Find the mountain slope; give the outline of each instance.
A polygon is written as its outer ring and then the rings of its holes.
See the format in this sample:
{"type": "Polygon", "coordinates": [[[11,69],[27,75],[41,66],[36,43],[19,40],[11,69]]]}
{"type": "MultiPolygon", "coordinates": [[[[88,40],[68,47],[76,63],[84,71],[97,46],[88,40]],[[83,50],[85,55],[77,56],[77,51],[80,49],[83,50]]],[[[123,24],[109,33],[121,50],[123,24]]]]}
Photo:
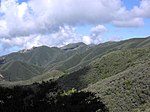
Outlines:
{"type": "Polygon", "coordinates": [[[29,84],[37,81],[40,82],[43,80],[46,81],[50,79],[56,79],[59,85],[63,89],[68,90],[74,88],[76,88],[82,91],[90,91],[95,92],[97,96],[100,96],[107,106],[111,112],[150,112],[150,87],[149,89],[150,81],[150,37],[145,38],[136,38],[122,41],[118,42],[108,42],[97,45],[91,46],[86,45],[82,43],[70,44],[64,47],[60,48],[51,48],[43,46],[42,47],[34,48],[31,50],[23,51],[5,56],[6,58],[6,63],[0,64],[0,80],[6,79],[7,80],[16,80],[19,82],[14,82],[0,81],[1,85],[8,85],[29,84]],[[24,80],[26,81],[19,81],[24,80]]]}
{"type": "Polygon", "coordinates": [[[150,49],[148,48],[139,48],[137,49],[121,50],[109,53],[100,58],[99,58],[94,61],[89,65],[80,70],[64,76],[58,79],[58,83],[65,89],[69,89],[73,88],[82,89],[85,91],[90,91],[95,93],[100,97],[101,97],[111,112],[149,112],[150,108],[150,87],[149,89],[150,81],[150,49]]]}
{"type": "Polygon", "coordinates": [[[21,51],[7,55],[4,57],[8,60],[6,61],[9,61],[13,60],[20,61],[30,64],[33,64],[37,66],[44,66],[48,64],[48,62],[50,62],[54,60],[55,60],[56,56],[61,54],[63,52],[58,48],[51,48],[44,46],[40,46],[42,47],[35,47],[30,50],[24,51],[26,52],[22,51],[21,51]]]}
{"type": "MultiPolygon", "coordinates": [[[[83,68],[96,59],[108,54],[114,51],[137,48],[148,48],[150,45],[150,38],[148,37],[146,38],[138,38],[126,40],[118,42],[108,42],[97,45],[90,46],[83,43],[80,43],[70,44],[66,46],[60,48],[52,47],[40,46],[42,47],[35,47],[29,50],[24,50],[14,53],[4,56],[2,57],[5,57],[7,63],[11,63],[13,60],[22,62],[27,64],[30,66],[34,65],[35,66],[41,67],[44,69],[43,73],[45,73],[49,71],[57,70],[66,73],[72,73],[81,69],[82,68],[83,68]]],[[[35,72],[34,74],[40,75],[35,72]]]]}
{"type": "Polygon", "coordinates": [[[26,80],[38,75],[41,75],[43,71],[43,69],[39,67],[31,65],[29,65],[25,63],[18,61],[12,61],[10,62],[3,64],[5,65],[0,66],[0,72],[3,76],[5,80],[16,81],[22,80],[26,80]]]}
{"type": "Polygon", "coordinates": [[[53,62],[55,63],[50,63],[47,68],[48,69],[54,69],[61,70],[65,71],[72,72],[76,71],[82,68],[94,60],[99,57],[101,57],[106,54],[113,51],[126,49],[137,48],[145,48],[150,46],[150,38],[148,37],[146,38],[138,38],[126,40],[118,42],[108,42],[97,45],[91,46],[87,46],[83,44],[83,45],[80,43],[74,44],[70,44],[62,48],[65,49],[66,49],[67,52],[63,55],[60,55],[58,59],[60,60],[58,61],[53,62]],[[74,54],[72,55],[71,55],[67,58],[64,59],[63,57],[67,57],[66,56],[69,51],[69,53],[71,52],[74,54]],[[74,47],[79,45],[81,44],[81,47],[78,47],[83,49],[81,50],[79,50],[74,47]],[[75,61],[76,60],[78,61],[75,61]]]}
{"type": "Polygon", "coordinates": [[[73,87],[80,89],[82,89],[86,87],[90,84],[92,84],[96,83],[96,82],[107,78],[113,76],[117,74],[133,67],[134,67],[140,63],[144,63],[149,60],[150,60],[150,49],[140,48],[142,49],[137,49],[123,50],[112,52],[108,54],[103,56],[104,57],[99,58],[94,61],[89,65],[80,70],[67,75],[63,77],[58,80],[59,82],[64,88],[69,89],[73,87]]]}
{"type": "Polygon", "coordinates": [[[68,71],[72,71],[70,72],[78,70],[81,68],[82,68],[88,64],[93,61],[97,58],[99,58],[108,53],[113,52],[111,51],[122,50],[126,49],[139,48],[149,48],[150,46],[150,38],[149,37],[145,38],[136,38],[122,41],[118,42],[108,42],[97,45],[94,46],[90,48],[83,53],[78,54],[81,56],[78,58],[82,57],[82,60],[75,66],[69,69],[68,71]]]}
{"type": "Polygon", "coordinates": [[[134,67],[131,69],[126,70],[116,75],[103,80],[96,83],[88,87],[88,91],[96,92],[98,96],[100,96],[107,105],[108,105],[110,112],[149,112],[150,108],[150,87],[149,89],[150,81],[150,62],[145,62],[147,63],[136,65],[138,66],[134,67]]]}

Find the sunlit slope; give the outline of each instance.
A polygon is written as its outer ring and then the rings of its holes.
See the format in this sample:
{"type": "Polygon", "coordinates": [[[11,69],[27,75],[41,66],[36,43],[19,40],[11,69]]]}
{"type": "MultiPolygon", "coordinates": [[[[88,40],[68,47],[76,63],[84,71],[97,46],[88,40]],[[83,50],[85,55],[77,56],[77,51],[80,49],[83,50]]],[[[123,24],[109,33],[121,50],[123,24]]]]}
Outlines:
{"type": "Polygon", "coordinates": [[[102,57],[95,60],[89,65],[80,70],[64,76],[59,79],[58,78],[58,83],[65,89],[69,89],[73,88],[82,89],[86,91],[90,91],[94,92],[99,96],[102,98],[102,99],[107,105],[110,111],[111,112],[149,112],[150,108],[150,86],[149,88],[150,82],[150,49],[148,48],[137,48],[139,49],[134,48],[136,49],[123,50],[115,51],[107,54],[102,57]]]}
{"type": "Polygon", "coordinates": [[[122,72],[126,70],[131,69],[137,66],[138,64],[143,63],[144,63],[150,60],[150,50],[149,48],[145,49],[146,48],[142,48],[138,49],[122,50],[112,52],[107,54],[102,57],[95,60],[89,65],[85,67],[84,68],[72,73],[65,76],[59,79],[60,83],[63,86],[68,89],[74,87],[80,89],[82,89],[88,86],[88,85],[96,83],[98,81],[100,81],[108,78],[122,72]]]}
{"type": "Polygon", "coordinates": [[[96,92],[96,94],[102,98],[104,102],[108,105],[110,112],[149,112],[150,110],[150,86],[149,88],[150,82],[150,61],[147,62],[138,64],[137,66],[130,68],[124,71],[113,76],[100,81],[88,87],[88,91],[96,92]]]}

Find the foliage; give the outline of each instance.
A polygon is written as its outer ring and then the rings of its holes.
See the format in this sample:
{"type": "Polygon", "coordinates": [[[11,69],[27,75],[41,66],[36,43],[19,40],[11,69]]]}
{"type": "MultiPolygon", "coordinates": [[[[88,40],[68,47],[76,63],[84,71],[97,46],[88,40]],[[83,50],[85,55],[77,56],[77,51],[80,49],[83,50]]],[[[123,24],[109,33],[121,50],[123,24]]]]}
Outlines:
{"type": "MultiPolygon", "coordinates": [[[[2,111],[9,112],[11,111],[9,109],[16,112],[29,111],[42,111],[41,107],[44,108],[44,111],[59,112],[72,112],[85,111],[94,112],[95,110],[99,111],[103,110],[103,105],[102,107],[101,100],[98,104],[98,100],[92,92],[96,93],[96,95],[102,98],[103,102],[105,102],[110,111],[115,112],[123,112],[142,111],[149,111],[150,100],[150,93],[149,89],[150,81],[150,48],[149,50],[150,42],[150,38],[138,38],[117,42],[108,42],[97,45],[89,46],[81,43],[67,46],[62,48],[51,48],[44,46],[38,47],[23,53],[19,52],[10,54],[5,56],[8,61],[4,64],[0,65],[0,72],[6,81],[10,79],[14,81],[18,80],[20,81],[21,82],[11,82],[13,84],[26,84],[31,83],[37,81],[47,80],[53,78],[57,79],[58,78],[57,82],[62,88],[58,88],[57,84],[53,86],[49,86],[50,82],[48,84],[43,82],[42,84],[36,83],[32,85],[28,86],[16,86],[13,88],[0,88],[1,95],[0,104],[2,111]],[[76,88],[79,90],[88,88],[89,92],[78,91],[71,88],[76,88]],[[30,80],[22,81],[21,80],[31,79],[29,78],[34,77],[30,80]],[[74,102],[78,102],[75,105],[74,102]],[[99,110],[96,108],[99,107],[99,110]]],[[[2,81],[0,83],[3,84],[8,83],[9,87],[10,82],[2,81]]]]}
{"type": "Polygon", "coordinates": [[[107,105],[107,106],[111,112],[149,112],[150,108],[150,87],[149,89],[150,81],[150,69],[149,65],[150,61],[149,61],[142,64],[139,64],[134,67],[133,67],[111,77],[101,80],[94,84],[88,87],[88,91],[91,91],[97,93],[97,95],[103,99],[103,100],[107,105]],[[137,110],[139,111],[136,111],[137,110]]]}
{"type": "Polygon", "coordinates": [[[95,94],[94,94],[90,92],[77,92],[77,90],[73,89],[67,92],[67,95],[61,95],[62,91],[57,85],[57,83],[53,81],[48,81],[50,82],[42,82],[41,84],[37,83],[31,84],[33,85],[23,86],[16,86],[11,88],[1,87],[0,88],[0,112],[46,112],[85,112],[83,111],[90,112],[96,112],[96,110],[101,110],[101,112],[106,112],[108,111],[105,105],[100,101],[98,97],[95,97],[95,94]]]}
{"type": "Polygon", "coordinates": [[[150,60],[150,49],[148,48],[138,48],[140,49],[135,49],[123,50],[115,51],[107,54],[100,58],[98,58],[94,61],[88,65],[81,69],[58,79],[59,84],[68,90],[69,89],[73,88],[82,89],[87,87],[91,84],[93,84],[99,81],[101,81],[116,75],[126,70],[131,69],[139,65],[140,64],[145,63],[145,62],[150,60]]]}
{"type": "Polygon", "coordinates": [[[68,92],[64,91],[62,91],[64,92],[59,95],[63,96],[69,96],[78,92],[77,89],[73,88],[72,89],[67,91],[68,92]]]}

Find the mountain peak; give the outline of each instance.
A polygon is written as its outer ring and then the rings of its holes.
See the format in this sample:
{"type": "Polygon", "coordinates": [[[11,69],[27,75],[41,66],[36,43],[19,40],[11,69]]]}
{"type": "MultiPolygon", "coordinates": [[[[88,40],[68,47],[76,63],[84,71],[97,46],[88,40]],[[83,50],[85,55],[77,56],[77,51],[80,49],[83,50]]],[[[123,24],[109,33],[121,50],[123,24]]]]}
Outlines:
{"type": "Polygon", "coordinates": [[[61,49],[66,50],[72,50],[78,48],[78,47],[87,46],[85,43],[81,42],[77,43],[75,43],[69,44],[65,46],[61,47],[61,49]]]}
{"type": "Polygon", "coordinates": [[[38,48],[36,47],[32,47],[32,48],[20,50],[19,53],[26,53],[32,50],[38,48]]]}

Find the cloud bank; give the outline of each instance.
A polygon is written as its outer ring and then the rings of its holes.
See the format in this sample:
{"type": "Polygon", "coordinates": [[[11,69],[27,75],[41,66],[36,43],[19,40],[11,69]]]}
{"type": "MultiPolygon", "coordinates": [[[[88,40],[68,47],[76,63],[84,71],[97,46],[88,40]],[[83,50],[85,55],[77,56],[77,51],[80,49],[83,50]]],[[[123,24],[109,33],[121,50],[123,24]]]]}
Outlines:
{"type": "Polygon", "coordinates": [[[2,0],[0,11],[0,48],[4,51],[13,48],[11,47],[28,48],[34,46],[44,45],[53,46],[59,46],[74,42],[78,42],[82,41],[88,44],[101,42],[102,34],[108,30],[101,24],[111,24],[117,27],[139,27],[144,25],[144,18],[150,18],[150,0],[141,0],[140,5],[133,8],[133,9],[129,10],[125,7],[123,2],[120,0],[62,0],[30,0],[27,2],[23,2],[20,4],[15,0],[2,0]],[[91,28],[91,32],[90,35],[82,35],[75,33],[75,29],[77,25],[86,25],[88,24],[96,27],[91,28]]]}

